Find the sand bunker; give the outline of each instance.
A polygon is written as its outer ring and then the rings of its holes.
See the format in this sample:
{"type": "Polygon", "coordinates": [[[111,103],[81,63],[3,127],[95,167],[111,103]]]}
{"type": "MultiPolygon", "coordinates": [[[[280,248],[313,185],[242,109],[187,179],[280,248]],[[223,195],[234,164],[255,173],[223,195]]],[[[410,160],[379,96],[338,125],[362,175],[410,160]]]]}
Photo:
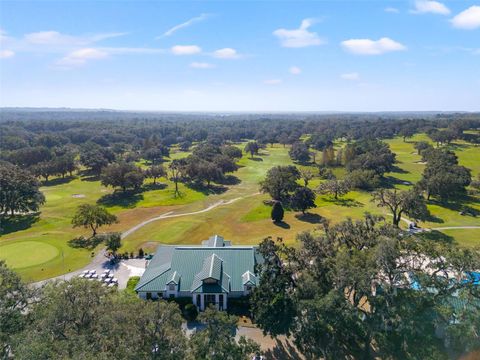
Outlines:
{"type": "Polygon", "coordinates": [[[73,193],[72,198],[85,198],[85,195],[83,194],[74,194],[73,193]]]}

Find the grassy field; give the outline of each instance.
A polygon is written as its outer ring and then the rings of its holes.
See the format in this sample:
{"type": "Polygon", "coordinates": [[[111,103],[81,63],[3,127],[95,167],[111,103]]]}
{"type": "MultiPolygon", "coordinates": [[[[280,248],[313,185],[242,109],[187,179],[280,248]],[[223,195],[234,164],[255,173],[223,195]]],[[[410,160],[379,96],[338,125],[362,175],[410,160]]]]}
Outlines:
{"type": "MultiPolygon", "coordinates": [[[[370,193],[353,191],[338,201],[328,196],[318,196],[316,202],[317,208],[311,210],[309,215],[303,217],[288,211],[285,216],[285,224],[281,226],[274,225],[270,219],[270,208],[262,203],[269,197],[259,193],[259,183],[272,166],[291,164],[287,148],[277,144],[263,150],[254,159],[244,156],[239,162],[240,168],[235,175],[239,180],[238,184],[229,186],[228,191],[218,194],[207,194],[180,185],[182,197],[173,197],[173,183],[161,178],[162,185],[126,199],[114,196],[111,189],[104,188],[98,180],[91,181],[83,177],[76,177],[72,179],[53,179],[41,189],[45,194],[47,200],[38,219],[28,218],[7,228],[7,233],[0,238],[0,256],[29,282],[55,276],[87,265],[94,254],[90,251],[72,248],[66,243],[74,237],[87,232],[82,229],[72,229],[70,222],[78,204],[100,202],[119,217],[119,223],[103,231],[124,231],[147,219],[172,211],[177,215],[201,210],[222,200],[234,200],[230,204],[217,207],[209,212],[166,219],[148,224],[126,238],[121,251],[134,251],[141,247],[148,252],[154,250],[159,243],[180,244],[196,244],[214,234],[220,234],[238,244],[256,244],[267,236],[282,237],[287,243],[294,244],[297,232],[319,228],[322,218],[335,223],[349,217],[361,219],[365,212],[385,214],[384,210],[375,206],[370,200],[370,193]]],[[[388,144],[397,155],[398,164],[395,171],[386,175],[397,188],[405,189],[420,179],[424,167],[413,146],[415,141],[428,140],[427,136],[419,134],[405,142],[400,138],[388,140],[388,144]]],[[[420,225],[427,227],[468,226],[479,225],[478,218],[459,215],[458,204],[441,204],[431,201],[428,206],[433,216],[430,221],[420,225]]],[[[480,171],[480,148],[462,142],[451,145],[458,155],[461,164],[471,168],[475,177],[480,171]]],[[[480,230],[443,230],[442,232],[468,247],[480,243],[480,230]]],[[[466,204],[480,211],[479,198],[470,198],[466,204]]],[[[188,152],[174,151],[171,155],[172,159],[188,156],[188,152]]],[[[345,170],[338,168],[333,171],[339,177],[343,176],[345,170]]],[[[311,187],[317,186],[321,181],[317,178],[310,182],[311,187]]],[[[311,167],[312,172],[317,173],[315,168],[311,167]]]]}

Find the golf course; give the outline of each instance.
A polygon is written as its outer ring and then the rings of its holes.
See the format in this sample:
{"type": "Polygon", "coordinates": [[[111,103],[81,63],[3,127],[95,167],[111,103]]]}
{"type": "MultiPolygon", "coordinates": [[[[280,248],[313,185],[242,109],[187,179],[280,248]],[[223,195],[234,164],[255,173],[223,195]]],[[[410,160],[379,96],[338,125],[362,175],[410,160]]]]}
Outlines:
{"type": "MultiPolygon", "coordinates": [[[[347,218],[360,219],[366,212],[385,216],[385,221],[390,221],[386,211],[372,203],[370,192],[352,191],[337,200],[330,195],[318,195],[315,201],[316,206],[303,215],[299,212],[286,211],[283,224],[274,224],[270,218],[271,206],[263,204],[270,196],[260,193],[259,184],[273,166],[294,164],[288,155],[289,147],[276,143],[260,150],[257,156],[252,157],[245,153],[238,162],[239,170],[235,173],[236,181],[221,191],[211,192],[198,190],[179,184],[180,196],[175,196],[173,183],[165,178],[156,181],[160,184],[140,193],[125,197],[117,197],[112,189],[102,186],[99,180],[85,176],[81,170],[71,177],[50,179],[40,187],[46,200],[40,209],[39,215],[31,214],[19,217],[15,223],[8,224],[0,238],[0,256],[27,281],[36,281],[57,276],[86,266],[101,247],[92,250],[69,247],[68,241],[79,235],[88,235],[88,231],[81,228],[72,228],[71,220],[79,204],[101,204],[118,217],[118,223],[102,228],[101,232],[117,231],[124,233],[120,252],[137,252],[141,247],[146,253],[154,252],[158,244],[197,244],[213,234],[219,234],[232,241],[236,245],[258,243],[267,236],[280,237],[287,243],[294,245],[296,234],[305,230],[322,229],[321,222],[325,220],[335,223],[347,218]]],[[[444,203],[429,199],[427,206],[432,216],[429,221],[418,223],[421,228],[434,229],[427,235],[451,239],[466,247],[480,245],[480,222],[478,217],[460,215],[460,205],[454,202],[444,203]]],[[[385,141],[396,155],[396,170],[384,175],[398,189],[407,189],[420,180],[424,165],[413,144],[418,141],[431,142],[425,134],[417,134],[405,142],[400,136],[385,141]]],[[[480,147],[459,140],[448,145],[459,157],[459,164],[471,169],[473,178],[480,174],[480,147]]],[[[316,165],[296,165],[300,168],[309,169],[315,176],[308,184],[314,190],[321,182],[316,165]]],[[[461,204],[480,211],[480,198],[469,195],[461,204]]],[[[167,161],[186,157],[190,153],[173,147],[167,161]]],[[[332,170],[341,179],[345,170],[339,167],[332,170]]],[[[334,147],[339,148],[344,145],[337,141],[334,147]]],[[[246,143],[236,143],[241,150],[246,143]]],[[[147,166],[139,162],[139,167],[147,166]]]]}

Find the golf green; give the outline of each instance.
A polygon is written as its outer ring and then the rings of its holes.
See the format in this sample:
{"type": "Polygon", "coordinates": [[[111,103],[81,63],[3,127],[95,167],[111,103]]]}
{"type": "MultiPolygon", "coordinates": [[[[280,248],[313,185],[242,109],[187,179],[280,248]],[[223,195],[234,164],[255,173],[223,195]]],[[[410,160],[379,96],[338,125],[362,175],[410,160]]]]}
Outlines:
{"type": "Polygon", "coordinates": [[[40,242],[32,241],[22,241],[0,246],[0,259],[5,260],[8,266],[12,268],[23,268],[41,264],[53,259],[59,254],[59,250],[54,246],[40,242]]]}

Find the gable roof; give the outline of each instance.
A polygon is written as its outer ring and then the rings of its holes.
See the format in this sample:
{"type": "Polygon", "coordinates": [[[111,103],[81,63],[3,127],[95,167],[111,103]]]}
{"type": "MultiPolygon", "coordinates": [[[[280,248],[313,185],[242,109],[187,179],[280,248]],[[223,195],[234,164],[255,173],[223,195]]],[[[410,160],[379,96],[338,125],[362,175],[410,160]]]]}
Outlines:
{"type": "Polygon", "coordinates": [[[256,285],[256,277],[252,272],[248,271],[247,271],[242,275],[243,285],[251,284],[249,285],[256,285]]]}
{"type": "Polygon", "coordinates": [[[218,235],[213,235],[207,240],[202,241],[202,245],[206,247],[220,247],[231,246],[231,242],[226,240],[222,237],[218,235]]]}
{"type": "Polygon", "coordinates": [[[248,272],[247,278],[254,286],[256,282],[255,271],[255,265],[262,261],[256,246],[224,246],[220,247],[198,246],[170,246],[160,245],[135,289],[137,291],[160,292],[166,290],[166,285],[174,280],[178,287],[178,291],[187,292],[220,292],[243,291],[244,284],[244,275],[248,272]],[[217,280],[217,284],[206,283],[202,281],[209,278],[217,280]]]}

